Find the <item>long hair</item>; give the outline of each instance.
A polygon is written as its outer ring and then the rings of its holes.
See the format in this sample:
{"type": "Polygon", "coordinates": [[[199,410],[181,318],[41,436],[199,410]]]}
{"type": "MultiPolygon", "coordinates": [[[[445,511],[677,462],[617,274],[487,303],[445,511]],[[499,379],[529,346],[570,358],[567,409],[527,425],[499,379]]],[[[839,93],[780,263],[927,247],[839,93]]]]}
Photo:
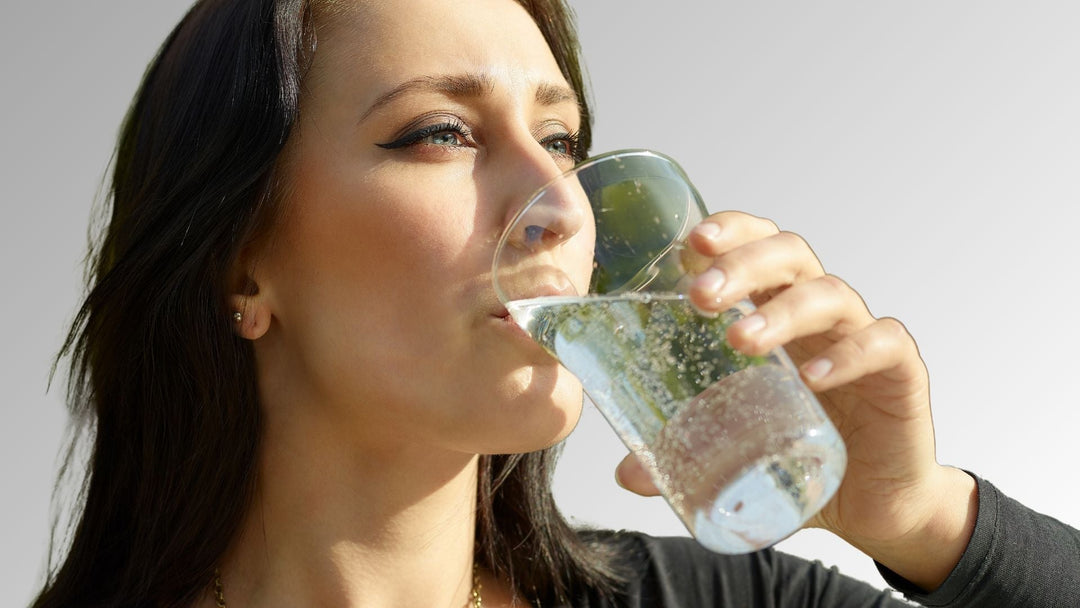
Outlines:
{"type": "MultiPolygon", "coordinates": [[[[33,606],[184,606],[204,590],[252,500],[261,427],[252,345],[234,334],[226,305],[228,270],[243,246],[266,231],[278,213],[274,165],[298,116],[301,81],[316,47],[313,0],[203,0],[196,3],[169,36],[152,61],[121,128],[108,198],[108,223],[91,256],[88,293],[75,318],[59,358],[69,358],[69,404],[73,425],[93,439],[67,550],[57,562],[50,558],[48,577],[33,606]]],[[[528,454],[480,457],[476,542],[477,560],[545,604],[562,601],[582,585],[606,590],[615,575],[604,549],[573,530],[555,508],[550,486],[556,448],[528,454]]],[[[562,0],[518,0],[532,15],[582,105],[581,145],[588,150],[591,120],[572,15],[562,0]]],[[[72,466],[76,451],[71,450],[64,468],[72,466]]]]}

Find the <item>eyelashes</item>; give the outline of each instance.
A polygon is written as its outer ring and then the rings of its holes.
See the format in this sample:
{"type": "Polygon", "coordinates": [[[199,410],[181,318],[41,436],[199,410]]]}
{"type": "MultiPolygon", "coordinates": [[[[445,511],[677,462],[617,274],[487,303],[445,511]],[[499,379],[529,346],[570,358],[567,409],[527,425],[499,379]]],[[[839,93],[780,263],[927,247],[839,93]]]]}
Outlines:
{"type": "Polygon", "coordinates": [[[537,142],[544,146],[554,155],[561,156],[572,160],[574,164],[584,160],[581,148],[580,134],[577,130],[564,133],[559,133],[548,135],[537,142]],[[552,146],[554,144],[562,144],[562,146],[557,148],[552,146]]]}
{"type": "MultiPolygon", "coordinates": [[[[452,134],[464,141],[455,142],[459,145],[471,141],[471,132],[465,124],[458,119],[454,118],[440,123],[427,125],[408,132],[393,141],[386,143],[376,143],[378,147],[386,149],[398,149],[418,144],[433,136],[443,134],[452,134]]],[[[445,145],[431,142],[435,145],[445,145]]]]}
{"type": "MultiPolygon", "coordinates": [[[[381,148],[390,150],[401,149],[419,145],[450,148],[475,147],[477,142],[472,138],[472,132],[464,122],[455,117],[445,117],[440,122],[426,125],[415,128],[407,127],[404,134],[389,142],[374,144],[381,148]]],[[[551,133],[536,142],[557,158],[565,159],[575,164],[583,160],[579,132],[575,131],[551,133]]],[[[432,118],[428,116],[420,120],[432,118]]]]}

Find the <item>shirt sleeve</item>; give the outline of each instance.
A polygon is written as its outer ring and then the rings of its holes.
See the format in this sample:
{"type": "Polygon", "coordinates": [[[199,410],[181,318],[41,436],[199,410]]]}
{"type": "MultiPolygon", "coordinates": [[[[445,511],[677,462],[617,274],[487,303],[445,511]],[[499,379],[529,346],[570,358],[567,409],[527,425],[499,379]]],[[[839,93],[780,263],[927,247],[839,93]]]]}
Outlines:
{"type": "Polygon", "coordinates": [[[925,606],[954,608],[967,607],[987,607],[1010,608],[1014,607],[1073,608],[1080,607],[1080,531],[1048,516],[1035,512],[1003,494],[988,482],[972,474],[978,483],[979,503],[976,525],[971,539],[959,562],[941,586],[931,593],[926,593],[878,563],[878,568],[885,580],[909,599],[925,606]]]}

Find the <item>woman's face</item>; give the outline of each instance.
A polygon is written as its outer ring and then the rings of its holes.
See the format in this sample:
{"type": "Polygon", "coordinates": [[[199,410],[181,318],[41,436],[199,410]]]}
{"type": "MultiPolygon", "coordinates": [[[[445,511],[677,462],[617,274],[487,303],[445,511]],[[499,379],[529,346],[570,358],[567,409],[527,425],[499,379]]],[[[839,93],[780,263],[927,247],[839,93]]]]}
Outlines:
{"type": "MultiPolygon", "coordinates": [[[[468,452],[504,453],[540,449],[564,437],[578,420],[582,396],[576,380],[508,321],[492,289],[490,271],[494,243],[507,220],[533,190],[573,165],[573,135],[579,127],[579,108],[543,37],[528,14],[514,0],[381,0],[350,3],[342,13],[318,19],[318,45],[302,96],[300,117],[282,158],[285,213],[254,266],[253,277],[273,322],[256,344],[262,398],[267,408],[317,408],[325,426],[371,445],[404,446],[414,443],[468,452]]],[[[591,255],[591,234],[580,236],[587,245],[564,255],[591,255]]]]}

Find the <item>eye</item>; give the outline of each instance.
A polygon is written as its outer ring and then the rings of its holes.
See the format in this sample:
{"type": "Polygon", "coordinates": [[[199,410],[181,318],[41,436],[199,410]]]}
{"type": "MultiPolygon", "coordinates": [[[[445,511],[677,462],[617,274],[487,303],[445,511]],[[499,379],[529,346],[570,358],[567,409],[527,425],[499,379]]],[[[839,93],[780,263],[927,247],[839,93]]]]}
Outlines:
{"type": "Polygon", "coordinates": [[[548,135],[538,142],[550,153],[558,159],[567,159],[576,164],[582,160],[580,153],[579,135],[575,132],[559,133],[548,135]]]}
{"type": "Polygon", "coordinates": [[[452,130],[446,130],[434,133],[422,139],[418,143],[427,143],[435,145],[465,145],[464,139],[460,133],[452,130]]]}
{"type": "Polygon", "coordinates": [[[547,144],[547,147],[550,152],[563,155],[571,155],[572,153],[571,146],[569,142],[565,140],[557,140],[547,144]]]}
{"type": "Polygon", "coordinates": [[[379,143],[375,145],[385,149],[397,149],[420,144],[424,144],[445,147],[453,147],[468,146],[471,142],[470,131],[461,121],[455,120],[424,126],[411,131],[388,143],[379,143]]]}

